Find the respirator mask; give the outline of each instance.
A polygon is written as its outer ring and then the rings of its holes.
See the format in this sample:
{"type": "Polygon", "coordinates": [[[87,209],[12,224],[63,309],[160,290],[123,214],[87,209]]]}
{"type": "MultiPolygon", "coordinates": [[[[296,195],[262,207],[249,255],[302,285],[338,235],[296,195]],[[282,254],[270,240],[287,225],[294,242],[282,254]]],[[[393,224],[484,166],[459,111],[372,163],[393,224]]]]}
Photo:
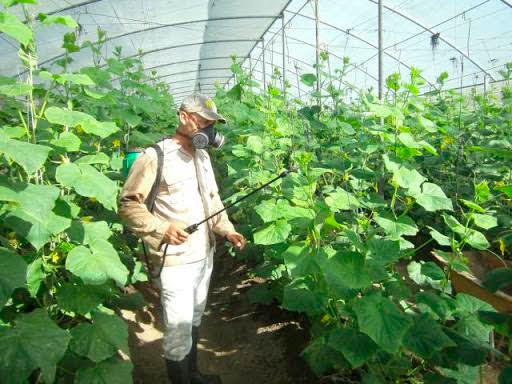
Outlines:
{"type": "Polygon", "coordinates": [[[196,149],[204,149],[208,146],[218,149],[223,145],[225,141],[225,137],[220,133],[215,130],[214,124],[210,124],[210,125],[202,129],[195,133],[192,137],[192,143],[196,149]]]}

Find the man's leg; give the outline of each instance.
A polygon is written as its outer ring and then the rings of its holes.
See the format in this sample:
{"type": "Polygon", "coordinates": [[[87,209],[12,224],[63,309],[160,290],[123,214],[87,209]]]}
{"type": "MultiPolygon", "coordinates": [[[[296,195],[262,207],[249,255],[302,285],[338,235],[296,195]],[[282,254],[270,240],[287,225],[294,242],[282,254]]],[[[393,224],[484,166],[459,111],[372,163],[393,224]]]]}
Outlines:
{"type": "Polygon", "coordinates": [[[213,255],[209,255],[208,261],[205,265],[201,275],[202,275],[195,290],[194,305],[194,311],[192,333],[192,341],[191,350],[189,355],[190,375],[190,380],[191,384],[220,384],[221,380],[219,376],[215,375],[204,375],[199,372],[197,362],[197,345],[199,337],[199,327],[204,310],[206,305],[208,292],[213,266],[213,255]]]}
{"type": "Polygon", "coordinates": [[[207,259],[198,262],[176,266],[164,267],[160,276],[161,292],[161,299],[163,310],[164,330],[163,345],[164,353],[167,363],[169,377],[173,384],[189,384],[189,368],[188,355],[191,349],[192,343],[192,325],[194,317],[195,297],[196,288],[201,280],[205,265],[207,264],[207,259]]]}

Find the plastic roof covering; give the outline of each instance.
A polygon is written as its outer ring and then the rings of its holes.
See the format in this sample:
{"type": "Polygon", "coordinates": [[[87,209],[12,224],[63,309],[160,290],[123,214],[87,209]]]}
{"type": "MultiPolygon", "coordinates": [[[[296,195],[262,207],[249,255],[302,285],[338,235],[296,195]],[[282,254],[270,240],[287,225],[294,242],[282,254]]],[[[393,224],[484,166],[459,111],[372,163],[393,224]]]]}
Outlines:
{"type": "MultiPolygon", "coordinates": [[[[213,94],[215,81],[225,85],[231,78],[230,55],[236,55],[252,73],[254,79],[262,82],[265,71],[267,83],[271,82],[273,67],[283,68],[283,34],[285,49],[285,75],[290,85],[289,93],[293,96],[305,97],[312,90],[298,81],[300,74],[314,72],[315,50],[314,2],[307,0],[193,0],[185,1],[163,0],[41,0],[39,6],[29,8],[36,14],[40,12],[72,15],[80,24],[79,42],[96,40],[96,30],[98,26],[107,32],[108,41],[104,48],[104,57],[110,57],[115,46],[122,46],[123,56],[133,56],[141,52],[144,65],[148,71],[154,71],[168,84],[178,103],[186,94],[196,91],[213,94]],[[263,68],[263,42],[265,47],[265,68],[263,68]],[[282,34],[281,13],[285,27],[282,34]]],[[[509,0],[384,0],[383,26],[384,38],[384,76],[398,71],[406,78],[411,65],[420,68],[426,81],[423,91],[429,91],[442,71],[450,73],[445,87],[453,88],[503,80],[499,72],[507,62],[512,61],[512,4],[509,0]],[[437,45],[432,47],[432,36],[438,33],[437,45]]],[[[342,57],[349,56],[351,64],[345,79],[357,88],[377,88],[378,59],[377,0],[319,0],[320,47],[330,53],[331,72],[342,66],[342,57]]],[[[64,52],[61,47],[62,35],[67,31],[62,25],[37,30],[36,37],[40,64],[51,69],[55,60],[64,52]]],[[[0,75],[23,74],[17,55],[17,45],[8,37],[0,34],[0,75]]],[[[73,55],[72,71],[86,65],[92,65],[92,55],[87,48],[73,55]]],[[[22,17],[21,9],[14,7],[13,11],[22,17]]]]}

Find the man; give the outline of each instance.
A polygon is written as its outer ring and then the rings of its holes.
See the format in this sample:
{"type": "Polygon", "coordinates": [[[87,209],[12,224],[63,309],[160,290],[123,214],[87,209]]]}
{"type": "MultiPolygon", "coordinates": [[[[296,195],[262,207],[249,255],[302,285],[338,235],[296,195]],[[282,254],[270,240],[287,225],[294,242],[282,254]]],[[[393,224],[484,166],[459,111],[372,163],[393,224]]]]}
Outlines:
{"type": "Polygon", "coordinates": [[[218,376],[201,375],[197,368],[197,352],[198,330],[205,307],[212,268],[216,234],[227,239],[239,250],[244,248],[246,240],[233,226],[225,212],[211,219],[191,234],[184,231],[186,227],[202,220],[223,208],[210,160],[206,150],[196,148],[199,136],[210,138],[209,145],[220,145],[212,137],[212,124],[219,122],[225,123],[225,119],[218,113],[213,100],[200,94],[185,98],[178,111],[179,123],[174,136],[159,143],[164,155],[161,181],[152,214],[144,203],[156,178],[157,170],[157,154],[155,148],[149,148],[137,158],[132,167],[121,194],[118,213],[130,229],[143,239],[148,249],[150,263],[155,271],[164,263],[158,282],[161,289],[164,327],[163,347],[167,365],[168,376],[173,384],[184,384],[221,383],[218,376]]]}

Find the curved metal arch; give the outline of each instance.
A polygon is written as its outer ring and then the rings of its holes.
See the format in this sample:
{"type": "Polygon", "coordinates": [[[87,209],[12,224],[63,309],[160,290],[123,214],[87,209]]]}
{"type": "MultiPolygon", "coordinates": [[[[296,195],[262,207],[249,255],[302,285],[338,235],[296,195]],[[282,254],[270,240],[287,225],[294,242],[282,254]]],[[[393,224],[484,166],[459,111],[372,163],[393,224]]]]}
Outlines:
{"type": "Polygon", "coordinates": [[[511,8],[512,8],[512,3],[510,2],[508,1],[510,0],[501,0],[501,2],[502,2],[511,8]]]}
{"type": "MultiPolygon", "coordinates": [[[[170,94],[174,96],[174,95],[179,96],[184,95],[190,92],[191,91],[185,90],[187,91],[173,92],[171,90],[170,94]]],[[[215,88],[209,87],[205,88],[201,87],[201,92],[202,94],[204,90],[205,94],[207,92],[216,91],[216,89],[215,88]]],[[[195,88],[196,87],[192,88],[195,89],[195,88]]]]}
{"type": "MultiPolygon", "coordinates": [[[[179,87],[174,87],[176,88],[171,89],[171,91],[176,90],[182,89],[189,88],[192,86],[194,86],[193,82],[192,85],[187,85],[179,87]]],[[[215,85],[215,83],[213,83],[207,82],[209,83],[204,83],[204,85],[215,85]]],[[[170,86],[173,83],[166,82],[162,82],[170,86]]]]}
{"type": "MultiPolygon", "coordinates": [[[[230,78],[227,76],[207,76],[205,77],[198,77],[187,79],[182,79],[174,81],[173,83],[179,83],[187,81],[200,81],[204,79],[223,79],[230,78]]],[[[168,83],[166,84],[170,84],[172,83],[168,83]]]]}
{"type": "MultiPolygon", "coordinates": [[[[229,39],[225,40],[220,40],[204,41],[195,43],[191,43],[169,46],[155,49],[147,51],[143,51],[123,58],[127,59],[135,57],[141,57],[150,54],[167,50],[178,48],[208,44],[225,43],[248,42],[258,41],[260,40],[248,39],[229,39]]],[[[101,67],[107,66],[104,63],[101,67]]]]}
{"type": "MultiPolygon", "coordinates": [[[[155,68],[160,68],[177,64],[181,64],[185,63],[201,61],[206,61],[218,59],[229,59],[233,57],[233,56],[216,56],[218,57],[202,58],[194,59],[178,61],[175,62],[165,63],[150,67],[144,69],[145,71],[148,70],[157,69],[155,68]]],[[[235,56],[237,58],[243,58],[246,56],[235,56]]]]}
{"type": "MultiPolygon", "coordinates": [[[[353,37],[362,42],[378,50],[378,46],[365,39],[361,37],[356,34],[347,32],[347,31],[333,25],[327,22],[319,21],[319,23],[330,27],[336,30],[346,34],[353,37]]],[[[384,51],[384,54],[388,56],[402,65],[408,69],[412,68],[411,67],[393,55],[389,53],[384,51]]],[[[297,15],[301,16],[310,20],[315,20],[312,17],[298,13],[297,15]]],[[[434,86],[428,79],[422,77],[429,85],[434,86]]],[[[290,13],[295,14],[295,12],[289,11],[285,11],[290,13]]],[[[339,58],[331,52],[329,53],[339,58]]],[[[375,0],[369,0],[373,2],[375,0]]],[[[287,37],[290,38],[292,37],[287,37]]]]}
{"type": "MultiPolygon", "coordinates": [[[[481,65],[453,43],[449,40],[444,38],[439,34],[439,39],[449,46],[457,51],[469,60],[483,72],[487,74],[493,81],[495,81],[494,77],[484,69],[481,65]]],[[[438,34],[430,28],[424,25],[414,18],[407,15],[392,7],[383,4],[383,7],[392,12],[406,19],[415,24],[426,31],[427,31],[433,35],[438,34]]],[[[368,0],[375,4],[379,3],[375,0],[368,0]]]]}
{"type": "Polygon", "coordinates": [[[96,3],[103,1],[104,0],[90,0],[88,1],[84,1],[84,2],[72,5],[52,11],[47,13],[47,15],[53,15],[62,12],[69,11],[69,10],[78,8],[86,6],[91,4],[96,3]]]}
{"type": "Polygon", "coordinates": [[[196,69],[188,71],[184,71],[167,74],[161,76],[157,76],[147,80],[145,81],[153,80],[157,80],[168,77],[181,74],[194,73],[205,71],[220,70],[229,70],[232,68],[227,67],[224,67],[220,68],[212,68],[196,69]]]}
{"type": "MultiPolygon", "coordinates": [[[[127,32],[114,36],[107,38],[100,43],[107,42],[140,33],[157,30],[163,28],[174,27],[199,23],[203,23],[213,21],[233,20],[244,19],[275,19],[278,17],[274,16],[265,15],[259,16],[238,16],[222,17],[206,19],[199,19],[179,22],[167,24],[161,24],[152,27],[140,29],[133,31],[127,32]]],[[[39,63],[39,65],[44,65],[53,61],[61,58],[65,56],[65,52],[45,60],[39,63]]],[[[97,45],[101,42],[94,42],[93,45],[97,45]]],[[[92,2],[103,1],[101,0],[97,0],[92,2]]],[[[90,1],[85,3],[91,3],[90,1]]]]}

